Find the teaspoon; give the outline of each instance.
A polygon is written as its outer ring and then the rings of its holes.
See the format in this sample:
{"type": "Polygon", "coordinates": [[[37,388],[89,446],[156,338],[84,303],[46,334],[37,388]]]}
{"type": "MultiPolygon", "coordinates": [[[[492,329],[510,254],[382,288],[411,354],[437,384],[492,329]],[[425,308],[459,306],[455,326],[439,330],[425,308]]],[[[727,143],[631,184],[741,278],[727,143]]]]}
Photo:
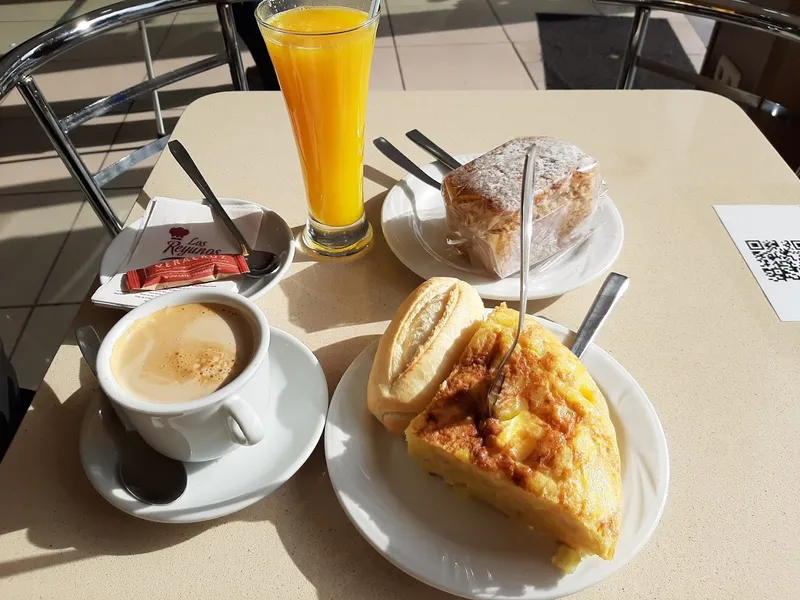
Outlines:
{"type": "MultiPolygon", "coordinates": [[[[119,461],[117,472],[121,484],[134,498],[151,505],[168,505],[181,497],[187,486],[187,474],[184,464],[180,461],[164,456],[149,446],[129,423],[124,413],[118,413],[101,388],[100,393],[101,412],[105,422],[111,426],[113,442],[119,447],[119,461]]],[[[101,342],[96,330],[90,326],[84,326],[77,329],[75,333],[77,342],[84,359],[93,375],[97,376],[96,361],[101,342]]]]}
{"type": "Polygon", "coordinates": [[[274,272],[279,266],[279,260],[277,255],[269,251],[255,250],[248,244],[244,237],[229,216],[183,145],[178,140],[173,140],[168,143],[170,152],[181,167],[206,198],[212,208],[236,241],[248,265],[250,271],[247,275],[251,277],[260,277],[274,272]]]}

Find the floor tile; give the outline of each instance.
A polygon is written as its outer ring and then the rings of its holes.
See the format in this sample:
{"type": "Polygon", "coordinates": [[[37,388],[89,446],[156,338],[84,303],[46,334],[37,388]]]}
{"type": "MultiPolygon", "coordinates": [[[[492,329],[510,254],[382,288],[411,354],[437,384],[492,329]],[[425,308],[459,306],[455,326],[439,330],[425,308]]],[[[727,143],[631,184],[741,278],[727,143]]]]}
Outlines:
{"type": "Polygon", "coordinates": [[[528,21],[534,14],[564,14],[596,16],[602,14],[598,6],[594,4],[593,0],[488,0],[497,13],[503,23],[518,23],[528,21]]]}
{"type": "MultiPolygon", "coordinates": [[[[144,69],[144,49],[138,24],[134,24],[110,31],[77,46],[60,56],[55,60],[90,60],[96,57],[101,57],[105,60],[113,59],[121,63],[139,63],[144,69]]],[[[165,40],[175,15],[167,15],[146,21],[146,27],[151,54],[154,58],[165,40]]]]}
{"type": "MultiPolygon", "coordinates": [[[[145,112],[132,112],[126,118],[112,146],[103,163],[102,169],[120,160],[133,151],[156,139],[157,135],[156,121],[154,112],[150,110],[145,112]]],[[[161,153],[157,153],[142,161],[107,184],[106,189],[133,188],[142,188],[161,153]]],[[[161,111],[166,133],[170,135],[184,109],[170,109],[161,111]]]]}
{"type": "Polygon", "coordinates": [[[536,22],[537,8],[533,3],[527,1],[511,0],[491,0],[491,5],[504,29],[509,39],[513,42],[539,42],[538,26],[536,22]]]}
{"type": "Polygon", "coordinates": [[[652,10],[650,14],[651,18],[662,18],[666,19],[670,21],[681,22],[687,21],[687,16],[679,12],[662,10],[652,10]]]}
{"type": "Polygon", "coordinates": [[[56,18],[40,21],[26,21],[22,22],[0,21],[0,56],[9,51],[20,43],[51,27],[55,24],[56,18]]]}
{"type": "Polygon", "coordinates": [[[485,6],[488,0],[383,0],[383,6],[387,13],[391,15],[397,15],[407,13],[435,12],[446,11],[453,11],[461,8],[473,6],[485,6]]]}
{"type": "Polygon", "coordinates": [[[370,89],[385,90],[403,90],[403,84],[396,51],[394,47],[378,47],[374,50],[370,80],[370,89]]]}
{"type": "Polygon", "coordinates": [[[0,306],[25,306],[34,305],[83,202],[83,195],[76,192],[68,193],[28,194],[17,196],[0,196],[0,262],[15,275],[13,285],[0,285],[0,306]]]}
{"type": "MultiPolygon", "coordinates": [[[[604,5],[597,4],[596,7],[599,13],[604,16],[626,16],[631,17],[635,13],[634,9],[626,6],[613,5],[603,4],[604,5]]],[[[651,11],[651,15],[657,12],[667,12],[665,11],[651,11]]]]}
{"type": "Polygon", "coordinates": [[[712,19],[694,16],[687,16],[687,18],[697,33],[704,45],[707,46],[711,39],[716,21],[712,19]]]}
{"type": "Polygon", "coordinates": [[[11,360],[21,387],[34,390],[38,388],[42,381],[52,360],[66,335],[81,304],[66,304],[54,306],[39,306],[34,308],[27,325],[20,338],[11,360]]]}
{"type": "Polygon", "coordinates": [[[193,9],[181,11],[175,14],[173,25],[188,22],[204,22],[216,24],[219,24],[217,8],[213,6],[205,6],[193,9]]]}
{"type": "Polygon", "coordinates": [[[458,44],[498,43],[507,41],[507,37],[490,7],[485,3],[467,3],[457,5],[454,9],[428,10],[413,13],[413,7],[407,12],[397,14],[392,12],[390,16],[396,46],[458,44]]]}
{"type": "MultiPolygon", "coordinates": [[[[44,96],[51,105],[58,116],[62,117],[82,108],[100,98],[114,94],[126,88],[141,82],[145,76],[144,63],[121,63],[103,58],[94,60],[68,61],[52,62],[44,65],[34,77],[44,96]]],[[[15,91],[0,107],[0,121],[11,118],[30,117],[31,113],[21,97],[15,91]]],[[[107,114],[117,114],[127,112],[128,105],[122,104],[107,114]]]]}
{"type": "MultiPolygon", "coordinates": [[[[60,157],[56,153],[39,124],[33,118],[2,120],[0,127],[0,202],[3,195],[32,193],[33,192],[74,191],[78,188],[60,157]]],[[[122,115],[99,118],[76,129],[70,137],[91,174],[99,170],[121,124],[122,115]]]]}
{"type": "Polygon", "coordinates": [[[76,10],[76,15],[80,15],[85,14],[92,11],[109,6],[119,1],[120,0],[82,0],[77,11],[76,10]]]}
{"type": "Polygon", "coordinates": [[[180,18],[196,18],[202,16],[209,16],[217,18],[218,13],[216,7],[217,6],[212,5],[208,6],[203,6],[192,9],[181,11],[177,13],[176,20],[180,18]]]}
{"type": "MultiPolygon", "coordinates": [[[[81,0],[75,12],[75,16],[87,14],[89,12],[115,4],[120,2],[122,0],[81,0]]],[[[176,15],[181,13],[171,13],[158,18],[171,21],[176,15]]],[[[215,6],[207,7],[216,12],[215,6]]]]}
{"type": "Polygon", "coordinates": [[[539,59],[538,61],[530,61],[525,63],[525,67],[537,90],[547,90],[544,63],[539,59]]]}
{"type": "Polygon", "coordinates": [[[533,89],[532,83],[523,65],[510,43],[497,44],[452,45],[432,46],[415,46],[397,47],[406,90],[442,89],[454,90],[485,89],[533,89]]]}
{"type": "Polygon", "coordinates": [[[394,47],[393,35],[390,21],[390,17],[387,11],[384,11],[381,15],[379,20],[375,44],[376,47],[394,47]]]}
{"type": "MultiPolygon", "coordinates": [[[[39,299],[39,304],[46,304],[72,302],[83,302],[98,272],[100,261],[110,239],[90,205],[84,202],[46,283],[39,299]]],[[[106,195],[120,221],[125,221],[141,190],[136,188],[122,190],[106,190],[106,195]]]]}
{"type": "Polygon", "coordinates": [[[14,2],[0,5],[0,22],[12,22],[46,20],[51,20],[54,22],[61,18],[74,3],[73,0],[39,0],[35,1],[25,0],[18,0],[14,2]]]}
{"type": "Polygon", "coordinates": [[[0,309],[0,337],[7,357],[12,353],[26,321],[31,310],[31,307],[12,308],[0,309]]]}
{"type": "Polygon", "coordinates": [[[220,25],[215,15],[203,14],[191,14],[187,12],[176,16],[175,21],[159,51],[155,56],[161,59],[193,56],[214,55],[225,51],[220,25]]]}
{"type": "MultiPolygon", "coordinates": [[[[177,108],[183,108],[195,100],[205,95],[216,92],[233,89],[229,67],[227,63],[221,66],[175,83],[160,90],[159,96],[162,109],[167,110],[177,108]]],[[[160,59],[154,62],[154,70],[157,75],[162,74],[203,59],[208,56],[186,56],[174,58],[160,59]]],[[[151,95],[141,97],[135,102],[131,111],[136,113],[147,112],[152,109],[152,102],[151,95]]],[[[249,52],[243,51],[242,58],[244,68],[247,69],[255,64],[249,52]]]]}
{"type": "Polygon", "coordinates": [[[542,62],[542,49],[539,41],[533,41],[529,42],[515,42],[514,45],[521,59],[525,63],[538,61],[542,62]]]}
{"type": "Polygon", "coordinates": [[[684,16],[683,20],[671,20],[670,24],[684,51],[688,55],[699,54],[703,54],[706,49],[697,32],[689,21],[684,16]]]}
{"type": "Polygon", "coordinates": [[[688,57],[692,63],[697,73],[699,73],[702,67],[705,57],[705,53],[701,54],[692,54],[688,55],[688,57]]]}

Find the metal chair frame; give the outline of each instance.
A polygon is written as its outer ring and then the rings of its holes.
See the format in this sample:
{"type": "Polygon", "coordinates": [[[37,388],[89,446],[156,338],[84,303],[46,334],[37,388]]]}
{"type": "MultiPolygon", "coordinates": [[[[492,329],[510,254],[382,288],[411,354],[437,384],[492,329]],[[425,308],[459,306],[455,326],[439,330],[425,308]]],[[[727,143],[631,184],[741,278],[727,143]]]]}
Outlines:
{"type": "Polygon", "coordinates": [[[630,35],[617,82],[617,89],[632,89],[637,68],[641,68],[692,84],[698,88],[725,96],[738,103],[764,111],[774,117],[786,118],[791,116],[786,107],[753,93],[738,89],[694,73],[688,73],[672,66],[640,56],[651,11],[656,9],[709,18],[719,22],[725,22],[761,31],[792,42],[800,42],[800,18],[776,10],[759,7],[742,0],[593,0],[597,4],[621,5],[635,9],[630,35]]]}
{"type": "Polygon", "coordinates": [[[162,150],[170,138],[165,133],[157,89],[225,64],[229,65],[234,89],[244,91],[248,89],[234,24],[231,4],[245,0],[126,0],[57,25],[22,43],[0,58],[0,100],[14,88],[18,90],[107,231],[113,237],[121,231],[123,224],[114,212],[102,190],[106,184],[136,164],[162,150]],[[34,79],[33,74],[41,66],[78,45],[105,33],[137,22],[141,33],[147,73],[146,80],[110,96],[102,98],[71,114],[59,119],[34,79]],[[90,120],[105,114],[114,107],[148,93],[152,94],[156,119],[158,139],[134,151],[115,163],[92,175],[69,137],[70,131],[90,120]],[[144,20],[205,5],[216,5],[226,53],[203,59],[161,75],[155,75],[144,20]]]}

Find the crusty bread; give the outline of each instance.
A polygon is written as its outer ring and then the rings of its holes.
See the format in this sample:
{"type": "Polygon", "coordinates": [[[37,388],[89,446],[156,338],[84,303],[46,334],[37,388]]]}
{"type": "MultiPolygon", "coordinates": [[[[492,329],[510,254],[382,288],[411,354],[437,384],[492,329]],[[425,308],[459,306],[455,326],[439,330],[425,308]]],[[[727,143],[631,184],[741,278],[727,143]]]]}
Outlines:
{"type": "Polygon", "coordinates": [[[421,285],[403,302],[380,341],[368,383],[368,408],[390,432],[401,435],[415,415],[424,410],[461,355],[483,317],[483,304],[476,290],[465,282],[452,278],[432,278],[421,285]]]}

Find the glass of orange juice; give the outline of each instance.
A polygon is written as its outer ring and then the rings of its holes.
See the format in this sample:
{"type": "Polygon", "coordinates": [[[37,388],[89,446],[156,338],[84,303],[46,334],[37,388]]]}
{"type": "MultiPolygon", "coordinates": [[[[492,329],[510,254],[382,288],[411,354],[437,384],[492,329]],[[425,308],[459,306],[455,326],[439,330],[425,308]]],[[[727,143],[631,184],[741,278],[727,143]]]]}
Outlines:
{"type": "Polygon", "coordinates": [[[303,237],[304,244],[312,251],[325,256],[348,256],[364,250],[371,242],[372,230],[365,216],[363,192],[363,165],[366,104],[371,63],[379,14],[370,17],[371,4],[368,0],[265,0],[256,8],[256,16],[279,80],[293,129],[305,182],[309,214],[303,237]]]}

